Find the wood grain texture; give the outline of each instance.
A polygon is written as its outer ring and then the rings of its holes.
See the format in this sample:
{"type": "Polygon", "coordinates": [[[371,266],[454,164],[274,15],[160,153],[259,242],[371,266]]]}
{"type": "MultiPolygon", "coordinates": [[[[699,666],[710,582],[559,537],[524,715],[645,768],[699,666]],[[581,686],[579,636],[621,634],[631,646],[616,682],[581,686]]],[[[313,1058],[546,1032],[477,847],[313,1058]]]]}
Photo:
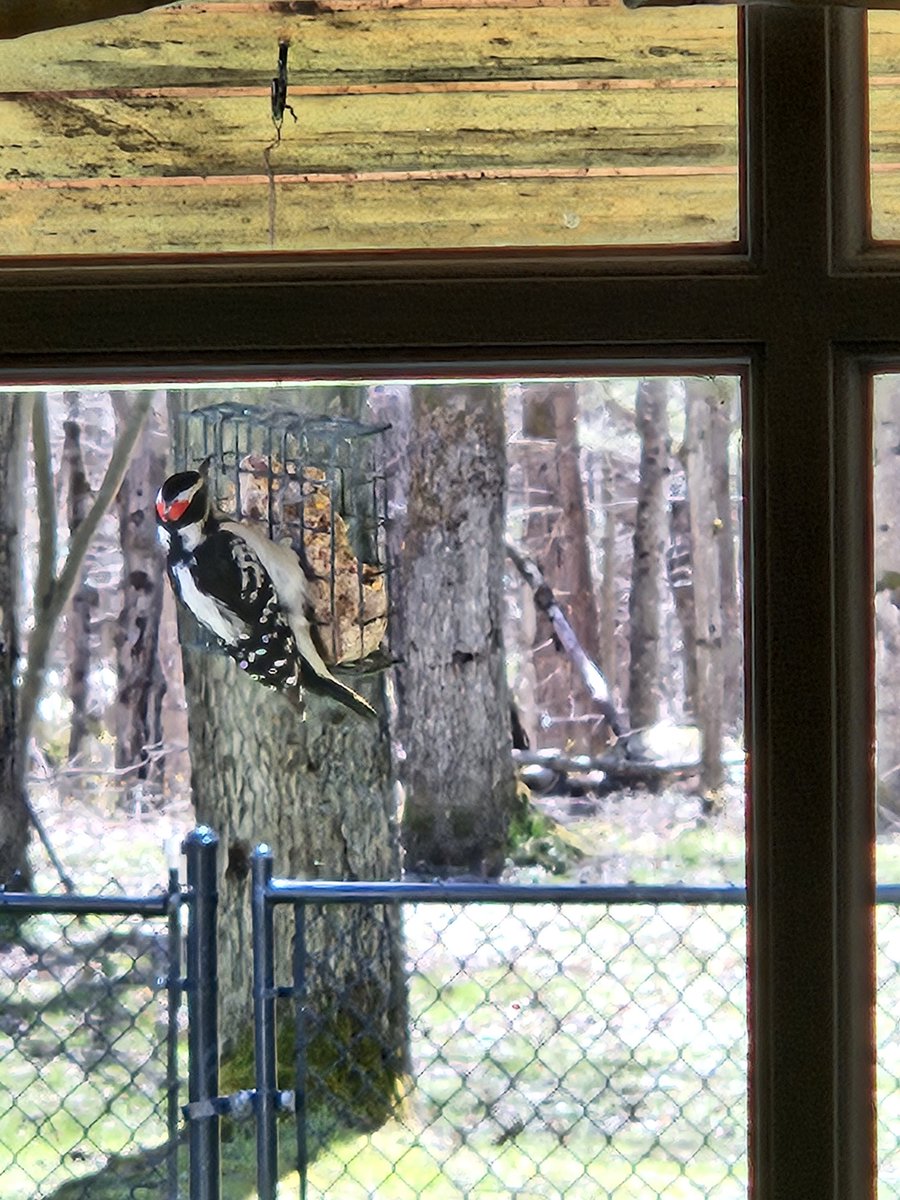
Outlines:
{"type": "Polygon", "coordinates": [[[278,38],[290,38],[290,85],[390,81],[597,78],[666,81],[676,78],[736,77],[736,19],[733,11],[693,10],[633,14],[619,7],[563,8],[460,8],[338,12],[283,17],[266,6],[205,5],[200,8],[165,9],[94,25],[50,32],[23,43],[0,44],[0,85],[4,93],[84,88],[261,86],[267,88],[276,64],[278,38]]]}
{"type": "MultiPolygon", "coordinates": [[[[270,158],[280,174],[432,170],[477,170],[517,167],[560,168],[730,165],[736,162],[736,97],[733,89],[699,88],[668,94],[662,113],[658,91],[471,92],[445,94],[293,97],[299,123],[285,123],[282,140],[270,158]]],[[[0,102],[0,152],[22,179],[74,179],[119,176],[254,175],[266,170],[263,152],[273,139],[268,94],[248,97],[110,100],[39,97],[0,102]]]]}
{"type": "MultiPolygon", "coordinates": [[[[582,246],[606,244],[731,241],[736,237],[737,177],[735,172],[717,174],[563,178],[367,181],[276,183],[276,249],[315,250],[370,248],[385,249],[539,245],[582,246]]],[[[205,253],[268,249],[268,184],[189,181],[177,185],[35,189],[0,192],[0,247],[8,253],[25,244],[53,254],[130,253],[137,248],[162,253],[205,253]]]]}

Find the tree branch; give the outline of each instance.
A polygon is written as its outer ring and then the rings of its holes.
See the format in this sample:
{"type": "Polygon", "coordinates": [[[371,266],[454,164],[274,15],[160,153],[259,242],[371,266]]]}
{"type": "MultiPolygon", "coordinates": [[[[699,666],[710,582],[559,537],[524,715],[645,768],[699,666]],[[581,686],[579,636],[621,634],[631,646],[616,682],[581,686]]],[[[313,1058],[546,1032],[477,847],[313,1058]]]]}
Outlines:
{"type": "Polygon", "coordinates": [[[0,17],[0,40],[10,39],[37,32],[143,12],[155,8],[168,7],[157,0],[4,0],[0,17]]]}
{"type": "Polygon", "coordinates": [[[616,736],[620,736],[623,731],[604,676],[596,664],[585,652],[568,620],[558,604],[538,565],[511,543],[506,542],[506,552],[524,579],[533,588],[535,604],[549,619],[559,643],[575,664],[591,696],[616,736]]]}
{"type": "Polygon", "coordinates": [[[75,585],[80,567],[93,535],[119,489],[135,444],[146,420],[152,398],[152,392],[138,393],[129,421],[115,447],[103,480],[90,510],[72,538],[66,560],[58,577],[53,581],[42,603],[36,596],[34,628],[29,639],[27,664],[19,699],[19,737],[23,746],[27,743],[41,690],[53,633],[75,585]]]}

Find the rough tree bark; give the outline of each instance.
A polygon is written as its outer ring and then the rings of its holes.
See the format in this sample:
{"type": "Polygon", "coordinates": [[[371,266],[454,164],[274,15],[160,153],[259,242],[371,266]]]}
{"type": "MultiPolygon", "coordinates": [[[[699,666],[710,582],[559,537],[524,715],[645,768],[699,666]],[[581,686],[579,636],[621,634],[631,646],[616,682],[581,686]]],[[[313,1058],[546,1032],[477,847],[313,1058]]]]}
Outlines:
{"type": "Polygon", "coordinates": [[[17,615],[22,571],[20,535],[23,510],[24,467],[26,432],[30,422],[31,404],[24,396],[0,395],[0,884],[9,883],[19,872],[21,888],[30,888],[31,877],[27,856],[30,822],[24,794],[24,756],[18,729],[15,680],[19,665],[19,631],[17,615]]]}
{"type": "Polygon", "coordinates": [[[491,385],[427,386],[413,388],[409,457],[410,473],[406,537],[395,573],[402,660],[397,670],[398,738],[404,749],[403,780],[405,786],[404,841],[408,869],[445,874],[468,872],[494,876],[503,866],[508,827],[516,805],[501,615],[504,551],[505,429],[500,391],[491,385]]]}
{"type": "Polygon", "coordinates": [[[629,608],[630,635],[629,708],[631,728],[637,729],[658,721],[660,713],[660,605],[667,528],[666,515],[666,484],[669,473],[670,440],[667,407],[668,385],[666,379],[646,379],[639,383],[636,395],[636,427],[641,440],[638,499],[629,608]]]}
{"type": "Polygon", "coordinates": [[[722,751],[724,686],[720,572],[718,543],[721,533],[714,492],[714,480],[711,459],[711,407],[717,403],[715,384],[710,380],[689,378],[686,382],[686,419],[682,456],[684,461],[690,512],[693,599],[695,623],[696,685],[696,716],[701,738],[701,789],[709,805],[719,807],[719,797],[725,776],[722,751]]]}
{"type": "MultiPolygon", "coordinates": [[[[248,871],[251,847],[263,841],[274,849],[276,872],[282,876],[331,879],[387,879],[399,876],[399,848],[393,812],[389,751],[382,688],[374,681],[353,683],[380,712],[381,722],[367,722],[332,703],[307,694],[307,717],[303,721],[288,701],[251,680],[226,656],[192,642],[188,624],[182,621],[184,678],[188,712],[192,789],[197,819],[218,831],[222,851],[220,861],[219,983],[226,1056],[222,1086],[245,1086],[252,1046],[248,871]]],[[[406,1067],[406,1027],[401,933],[398,914],[393,908],[327,907],[309,923],[306,946],[324,974],[309,977],[310,1063],[329,1057],[330,1088],[349,1087],[347,1118],[376,1123],[388,1113],[394,1097],[392,1084],[406,1067]],[[355,1090],[350,1085],[355,1054],[366,1059],[366,1069],[355,1090]]],[[[285,959],[290,950],[290,931],[280,929],[277,952],[285,959]]],[[[201,461],[205,447],[186,447],[187,464],[201,461]]],[[[222,396],[191,393],[191,402],[198,407],[222,396]]],[[[317,402],[309,392],[294,405],[307,411],[317,402]]],[[[249,405],[260,403],[257,394],[241,397],[249,405]]]]}
{"type": "MultiPolygon", "coordinates": [[[[133,779],[162,782],[164,758],[150,758],[148,750],[162,741],[161,707],[166,686],[159,655],[159,634],[164,592],[161,552],[157,541],[153,507],[155,493],[166,473],[167,446],[165,393],[156,394],[145,426],[116,499],[123,563],[122,603],[116,636],[116,649],[118,684],[115,720],[117,768],[137,767],[133,779]]],[[[118,437],[135,401],[131,393],[115,392],[112,397],[118,437]]]]}
{"type": "MultiPolygon", "coordinates": [[[[524,543],[529,554],[538,562],[550,587],[561,603],[581,645],[593,661],[600,662],[600,639],[589,548],[589,537],[577,433],[577,394],[574,382],[529,386],[523,399],[523,436],[533,441],[525,455],[528,516],[524,543]]],[[[559,653],[550,627],[544,616],[538,616],[532,656],[536,678],[536,705],[549,721],[538,722],[537,745],[566,745],[579,752],[587,752],[596,742],[595,725],[578,718],[595,711],[589,692],[565,655],[559,653]]]]}

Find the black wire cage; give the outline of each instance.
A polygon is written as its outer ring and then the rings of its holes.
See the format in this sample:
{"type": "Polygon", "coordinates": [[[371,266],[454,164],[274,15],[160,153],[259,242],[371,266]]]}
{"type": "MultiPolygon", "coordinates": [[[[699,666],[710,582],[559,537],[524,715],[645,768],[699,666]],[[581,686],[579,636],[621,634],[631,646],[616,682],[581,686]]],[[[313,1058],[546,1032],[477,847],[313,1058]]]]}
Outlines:
{"type": "Polygon", "coordinates": [[[324,660],[331,665],[363,672],[387,666],[388,584],[386,545],[386,490],[380,452],[380,436],[389,426],[328,415],[307,415],[226,401],[176,415],[176,465],[179,470],[196,468],[206,459],[213,505],[228,518],[261,526],[275,542],[289,543],[297,554],[309,582],[310,616],[324,660]]]}

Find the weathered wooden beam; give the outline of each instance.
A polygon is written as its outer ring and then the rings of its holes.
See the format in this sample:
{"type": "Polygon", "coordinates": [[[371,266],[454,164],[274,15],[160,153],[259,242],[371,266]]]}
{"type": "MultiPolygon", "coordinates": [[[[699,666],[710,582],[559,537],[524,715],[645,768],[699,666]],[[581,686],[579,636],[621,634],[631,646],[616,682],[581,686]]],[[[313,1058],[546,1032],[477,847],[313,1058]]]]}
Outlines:
{"type": "Polygon", "coordinates": [[[115,22],[47,32],[32,44],[35,53],[23,54],[22,44],[0,42],[0,89],[3,93],[115,88],[208,87],[267,87],[276,67],[278,38],[290,38],[290,87],[395,84],[434,81],[452,86],[464,81],[595,80],[636,81],[639,89],[657,81],[736,78],[736,20],[732,10],[659,10],[643,14],[612,8],[389,10],[280,16],[267,5],[239,11],[227,4],[165,8],[115,22]]]}
{"type": "MultiPolygon", "coordinates": [[[[703,87],[670,91],[481,91],[291,97],[299,122],[287,125],[271,161],[279,174],[362,172],[493,170],[520,168],[554,169],[735,166],[737,159],[737,104],[735,90],[703,87]]],[[[82,178],[253,175],[265,170],[263,151],[273,138],[268,91],[260,89],[248,94],[220,98],[200,90],[189,96],[73,99],[42,93],[0,102],[0,177],[77,180],[82,178]]]]}

